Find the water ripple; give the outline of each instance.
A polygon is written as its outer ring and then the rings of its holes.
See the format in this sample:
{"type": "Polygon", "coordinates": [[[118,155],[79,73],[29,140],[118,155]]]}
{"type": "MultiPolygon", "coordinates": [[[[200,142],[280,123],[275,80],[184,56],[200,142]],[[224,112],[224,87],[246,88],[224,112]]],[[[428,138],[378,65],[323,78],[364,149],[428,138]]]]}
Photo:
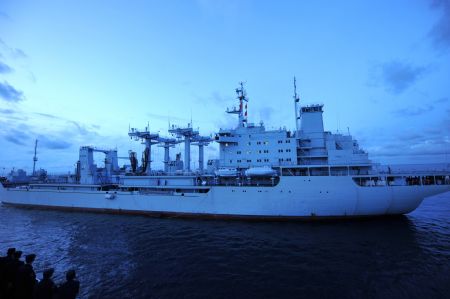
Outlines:
{"type": "Polygon", "coordinates": [[[321,298],[383,298],[387,297],[440,298],[447,296],[450,291],[450,193],[444,195],[427,199],[418,210],[405,217],[371,220],[303,223],[279,223],[166,219],[130,216],[31,210],[0,207],[0,223],[1,251],[13,245],[27,253],[34,252],[38,254],[35,266],[39,276],[46,267],[55,266],[57,281],[63,281],[64,271],[75,267],[81,282],[81,298],[227,298],[234,297],[295,298],[303,296],[321,298]]]}

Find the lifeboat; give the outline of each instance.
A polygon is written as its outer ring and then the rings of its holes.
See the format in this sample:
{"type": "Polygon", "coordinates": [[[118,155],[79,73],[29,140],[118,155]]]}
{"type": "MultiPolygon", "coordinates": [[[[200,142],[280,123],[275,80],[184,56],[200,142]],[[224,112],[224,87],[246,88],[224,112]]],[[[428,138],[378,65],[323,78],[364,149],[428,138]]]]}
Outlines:
{"type": "Polygon", "coordinates": [[[236,168],[219,168],[219,169],[215,171],[215,173],[217,176],[226,177],[232,177],[237,176],[237,174],[238,172],[236,168]]]}
{"type": "Polygon", "coordinates": [[[277,174],[277,172],[270,167],[268,166],[264,166],[260,167],[253,167],[246,170],[245,173],[246,176],[273,176],[277,174]]]}

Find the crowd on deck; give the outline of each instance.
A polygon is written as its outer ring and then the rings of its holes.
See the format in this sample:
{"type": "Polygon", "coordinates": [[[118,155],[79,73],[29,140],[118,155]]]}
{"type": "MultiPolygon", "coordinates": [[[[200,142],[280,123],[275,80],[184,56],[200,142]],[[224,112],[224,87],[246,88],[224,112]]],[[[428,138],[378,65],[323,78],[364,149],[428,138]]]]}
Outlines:
{"type": "Polygon", "coordinates": [[[36,258],[36,254],[29,254],[25,256],[25,261],[21,260],[22,252],[13,248],[8,248],[6,256],[0,258],[0,299],[75,299],[78,295],[80,283],[76,278],[76,274],[74,270],[70,270],[66,272],[66,281],[60,285],[56,285],[52,278],[54,272],[53,268],[46,269],[43,273],[41,281],[37,279],[33,267],[33,263],[36,258]]]}

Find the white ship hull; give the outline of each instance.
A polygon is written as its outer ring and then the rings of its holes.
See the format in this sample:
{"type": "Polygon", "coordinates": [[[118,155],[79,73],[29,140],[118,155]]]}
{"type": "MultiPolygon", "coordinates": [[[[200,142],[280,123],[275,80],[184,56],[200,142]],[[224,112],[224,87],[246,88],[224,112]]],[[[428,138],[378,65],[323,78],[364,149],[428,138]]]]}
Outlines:
{"type": "Polygon", "coordinates": [[[361,187],[355,184],[350,176],[319,176],[315,177],[281,177],[278,185],[272,187],[242,186],[212,186],[208,193],[176,193],[169,195],[164,195],[153,193],[143,194],[136,191],[91,191],[67,188],[63,190],[12,188],[5,189],[0,185],[0,200],[7,205],[106,212],[147,214],[204,217],[237,218],[310,218],[333,217],[352,217],[406,214],[417,208],[425,197],[450,191],[450,185],[384,186],[361,187]]]}

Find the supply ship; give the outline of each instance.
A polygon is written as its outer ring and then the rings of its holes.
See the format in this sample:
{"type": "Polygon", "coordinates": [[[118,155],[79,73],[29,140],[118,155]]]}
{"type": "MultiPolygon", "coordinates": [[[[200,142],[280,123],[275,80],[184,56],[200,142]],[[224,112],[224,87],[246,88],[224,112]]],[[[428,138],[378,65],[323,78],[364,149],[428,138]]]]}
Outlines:
{"type": "Polygon", "coordinates": [[[117,150],[102,149],[90,146],[81,146],[75,175],[54,181],[32,182],[18,186],[0,185],[0,199],[4,205],[14,206],[119,213],[146,214],[160,216],[191,217],[280,219],[342,218],[406,214],[417,208],[425,197],[450,191],[450,172],[444,171],[405,173],[394,172],[389,169],[384,171],[369,159],[368,155],[349,134],[332,133],[323,129],[323,104],[301,105],[299,96],[294,91],[295,131],[285,129],[267,130],[262,122],[258,124],[248,122],[247,111],[248,98],[242,82],[236,90],[238,105],[226,111],[237,116],[237,127],[230,129],[221,129],[215,135],[203,136],[189,124],[183,127],[171,125],[166,136],[151,132],[147,126],[144,130],[130,128],[128,134],[130,138],[140,141],[145,145],[140,164],[136,152],[129,151],[129,167],[119,167],[117,150]],[[164,170],[152,169],[152,147],[156,145],[164,150],[164,170]],[[205,168],[204,147],[214,142],[219,144],[219,158],[208,160],[205,168]],[[198,169],[191,169],[191,146],[198,146],[198,169]],[[174,160],[170,156],[170,149],[180,143],[184,145],[184,158],[179,153],[174,160]],[[94,162],[94,152],[105,153],[104,167],[98,167],[94,162]]]}

